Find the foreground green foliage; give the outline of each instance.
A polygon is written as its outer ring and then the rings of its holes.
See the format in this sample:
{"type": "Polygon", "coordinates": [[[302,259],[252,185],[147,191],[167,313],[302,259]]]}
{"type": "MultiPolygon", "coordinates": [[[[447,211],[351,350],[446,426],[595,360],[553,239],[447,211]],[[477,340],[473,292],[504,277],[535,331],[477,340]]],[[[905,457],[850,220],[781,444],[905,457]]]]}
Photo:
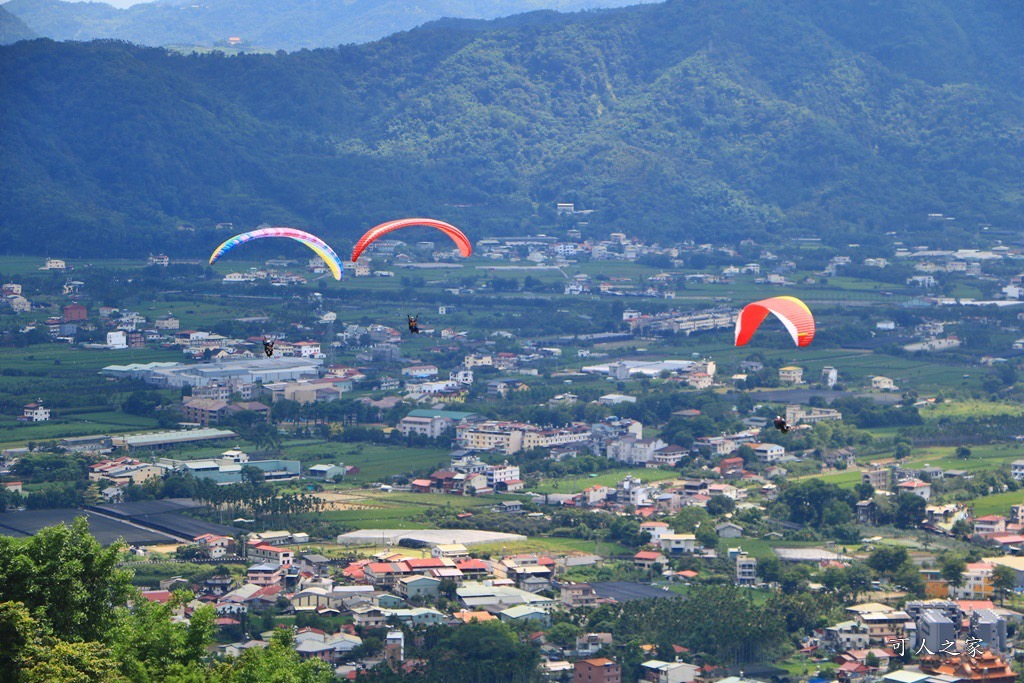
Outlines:
{"type": "Polygon", "coordinates": [[[280,631],[267,649],[253,648],[234,661],[209,664],[208,650],[213,643],[216,614],[212,606],[195,607],[187,624],[170,620],[172,615],[193,597],[185,590],[165,604],[152,603],[137,596],[131,587],[131,572],[115,568],[122,549],[116,545],[103,549],[89,533],[85,518],[77,518],[70,528],[63,525],[45,529],[32,538],[16,539],[0,536],[0,671],[5,682],[30,683],[329,683],[334,673],[320,660],[301,663],[292,645],[291,631],[280,631]],[[134,593],[132,609],[124,606],[134,593]]]}

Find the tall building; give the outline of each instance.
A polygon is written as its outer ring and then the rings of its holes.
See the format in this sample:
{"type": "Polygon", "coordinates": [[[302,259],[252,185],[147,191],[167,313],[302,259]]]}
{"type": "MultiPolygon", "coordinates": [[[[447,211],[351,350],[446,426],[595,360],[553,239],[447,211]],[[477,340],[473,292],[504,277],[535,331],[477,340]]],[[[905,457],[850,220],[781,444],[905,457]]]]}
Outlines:
{"type": "Polygon", "coordinates": [[[1005,619],[991,610],[977,610],[971,615],[970,626],[972,636],[980,640],[989,648],[1003,652],[1007,651],[1007,623],[1005,619]]]}
{"type": "Polygon", "coordinates": [[[917,624],[918,638],[915,648],[919,648],[923,645],[927,651],[935,654],[941,651],[945,643],[955,641],[957,636],[957,629],[955,625],[943,612],[936,610],[923,610],[917,624]]]}
{"type": "Polygon", "coordinates": [[[400,665],[404,660],[404,632],[399,630],[395,630],[387,632],[384,645],[384,653],[387,660],[394,665],[400,665]]]}

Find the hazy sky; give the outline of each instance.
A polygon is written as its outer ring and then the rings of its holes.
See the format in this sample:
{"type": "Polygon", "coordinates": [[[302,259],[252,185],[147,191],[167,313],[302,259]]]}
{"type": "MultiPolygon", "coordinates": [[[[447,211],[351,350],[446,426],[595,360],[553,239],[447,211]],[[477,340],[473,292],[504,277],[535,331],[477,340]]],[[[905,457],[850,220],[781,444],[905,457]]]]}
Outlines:
{"type": "Polygon", "coordinates": [[[126,8],[133,5],[151,1],[152,0],[64,0],[71,2],[96,1],[101,1],[118,8],[126,8]]]}

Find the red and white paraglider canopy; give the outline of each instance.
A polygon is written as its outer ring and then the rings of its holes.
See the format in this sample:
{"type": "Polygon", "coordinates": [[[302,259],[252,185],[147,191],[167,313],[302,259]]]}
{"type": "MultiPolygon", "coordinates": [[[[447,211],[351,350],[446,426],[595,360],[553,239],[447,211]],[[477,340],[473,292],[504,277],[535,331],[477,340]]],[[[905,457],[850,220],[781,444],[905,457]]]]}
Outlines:
{"type": "Polygon", "coordinates": [[[735,346],[742,346],[747,344],[769,313],[773,314],[782,321],[796,345],[802,347],[809,345],[815,336],[815,322],[810,309],[799,299],[789,296],[779,296],[751,303],[744,307],[737,320],[735,330],[735,346]]]}
{"type": "Polygon", "coordinates": [[[357,242],[353,250],[351,259],[354,263],[370,243],[384,235],[395,230],[411,226],[424,226],[439,229],[449,236],[457,245],[463,257],[471,256],[472,250],[470,242],[464,233],[452,225],[439,220],[427,218],[407,218],[385,222],[370,229],[357,242]]]}

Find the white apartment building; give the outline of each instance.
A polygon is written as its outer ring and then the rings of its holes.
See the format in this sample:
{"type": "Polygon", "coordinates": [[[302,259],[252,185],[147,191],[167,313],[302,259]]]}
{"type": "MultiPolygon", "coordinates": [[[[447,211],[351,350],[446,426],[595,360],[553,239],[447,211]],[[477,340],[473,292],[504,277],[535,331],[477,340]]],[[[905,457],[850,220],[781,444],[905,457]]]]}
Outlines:
{"type": "Polygon", "coordinates": [[[516,465],[510,465],[506,462],[501,465],[492,466],[484,472],[487,478],[487,483],[489,487],[494,488],[496,484],[520,479],[520,468],[516,465]]]}
{"type": "Polygon", "coordinates": [[[757,576],[756,572],[757,566],[757,559],[742,552],[736,559],[736,583],[739,585],[749,585],[754,586],[757,582],[757,576]]]}
{"type": "Polygon", "coordinates": [[[1011,465],[1011,474],[1015,480],[1024,480],[1024,459],[1014,461],[1011,465]]]}
{"type": "Polygon", "coordinates": [[[759,462],[766,464],[771,464],[781,459],[785,454],[785,449],[781,445],[766,443],[752,443],[748,445],[754,450],[759,462]]]}

